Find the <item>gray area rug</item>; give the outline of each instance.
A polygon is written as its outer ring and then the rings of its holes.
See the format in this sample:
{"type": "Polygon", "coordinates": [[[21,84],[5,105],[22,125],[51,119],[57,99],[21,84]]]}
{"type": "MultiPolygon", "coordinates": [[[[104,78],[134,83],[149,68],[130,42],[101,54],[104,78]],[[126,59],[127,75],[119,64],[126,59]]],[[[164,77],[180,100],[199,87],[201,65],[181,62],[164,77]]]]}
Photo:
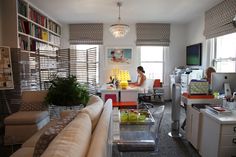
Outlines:
{"type": "MultiPolygon", "coordinates": [[[[183,130],[181,130],[181,134],[184,136],[181,138],[172,138],[168,136],[168,134],[171,130],[171,102],[165,102],[165,108],[163,120],[161,124],[160,134],[159,137],[160,137],[157,146],[157,151],[153,152],[126,152],[122,153],[122,157],[201,157],[198,153],[185,138],[185,134],[183,130]]],[[[186,115],[184,109],[181,109],[181,117],[180,123],[181,125],[184,120],[186,115]]],[[[160,103],[155,105],[154,109],[158,106],[163,104],[161,104],[160,103]]],[[[114,155],[113,153],[113,157],[120,156],[115,153],[114,155]]]]}

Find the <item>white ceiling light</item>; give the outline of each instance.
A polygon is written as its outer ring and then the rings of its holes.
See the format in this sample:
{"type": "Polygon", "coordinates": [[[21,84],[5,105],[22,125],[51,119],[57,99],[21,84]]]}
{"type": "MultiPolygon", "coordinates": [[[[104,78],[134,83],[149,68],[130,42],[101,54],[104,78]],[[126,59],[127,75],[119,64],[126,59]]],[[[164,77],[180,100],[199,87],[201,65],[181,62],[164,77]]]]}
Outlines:
{"type": "Polygon", "coordinates": [[[117,5],[119,8],[119,12],[118,23],[116,24],[111,25],[109,31],[110,29],[110,31],[115,38],[119,38],[123,37],[128,33],[130,28],[129,27],[129,26],[125,24],[121,24],[120,12],[121,2],[118,2],[117,5]]]}

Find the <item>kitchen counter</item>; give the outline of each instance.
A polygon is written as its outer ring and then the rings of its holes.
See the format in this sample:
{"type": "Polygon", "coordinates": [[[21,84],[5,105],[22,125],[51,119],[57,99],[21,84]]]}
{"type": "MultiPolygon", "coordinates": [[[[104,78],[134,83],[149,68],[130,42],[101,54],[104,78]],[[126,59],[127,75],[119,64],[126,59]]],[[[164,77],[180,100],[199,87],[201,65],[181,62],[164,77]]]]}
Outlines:
{"type": "Polygon", "coordinates": [[[215,121],[220,124],[235,124],[236,122],[236,111],[233,111],[232,113],[224,115],[225,114],[220,114],[218,115],[212,112],[207,109],[203,109],[200,111],[204,114],[203,115],[207,116],[215,121]]]}

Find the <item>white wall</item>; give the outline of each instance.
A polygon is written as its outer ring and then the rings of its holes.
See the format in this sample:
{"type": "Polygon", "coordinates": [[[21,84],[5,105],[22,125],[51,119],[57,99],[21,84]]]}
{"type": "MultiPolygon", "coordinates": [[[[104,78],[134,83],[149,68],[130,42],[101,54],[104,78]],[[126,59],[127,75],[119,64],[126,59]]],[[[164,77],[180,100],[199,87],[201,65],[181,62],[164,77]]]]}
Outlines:
{"type": "MultiPolygon", "coordinates": [[[[129,24],[130,28],[130,32],[123,38],[119,39],[113,37],[109,31],[110,24],[104,24],[103,44],[100,48],[100,80],[101,84],[108,82],[111,69],[115,68],[119,66],[120,69],[124,69],[129,71],[131,75],[132,80],[135,81],[137,76],[136,67],[140,65],[140,52],[139,48],[137,48],[135,43],[136,39],[136,31],[135,24],[129,24]],[[128,65],[115,65],[107,64],[106,59],[106,51],[108,47],[124,47],[133,48],[133,56],[132,64],[128,65]]],[[[171,24],[170,43],[169,50],[165,54],[164,59],[165,57],[164,70],[164,78],[165,98],[168,99],[170,98],[169,87],[169,76],[176,66],[184,66],[186,63],[186,54],[187,36],[187,24],[171,24]]],[[[63,25],[62,36],[62,48],[69,48],[69,41],[68,43],[69,35],[69,29],[68,25],[63,25]]]]}
{"type": "Polygon", "coordinates": [[[175,67],[181,66],[185,66],[186,64],[186,47],[187,39],[186,24],[171,24],[170,42],[169,51],[168,53],[167,51],[165,58],[164,72],[164,76],[165,84],[164,82],[165,92],[165,99],[170,99],[170,88],[169,84],[170,80],[169,76],[173,71],[175,67]]]}
{"type": "Polygon", "coordinates": [[[130,32],[123,38],[114,38],[110,32],[109,31],[109,26],[112,24],[104,24],[103,44],[103,45],[100,50],[100,59],[101,63],[100,70],[100,81],[103,83],[108,81],[109,79],[109,75],[111,71],[113,68],[117,68],[124,69],[130,71],[132,79],[133,80],[135,80],[136,76],[136,67],[140,64],[139,61],[138,57],[139,57],[137,49],[135,45],[136,35],[135,28],[135,24],[129,24],[130,26],[130,32]],[[112,65],[111,64],[107,64],[106,58],[107,54],[106,51],[108,47],[123,47],[132,48],[133,50],[133,59],[131,64],[129,65],[120,65],[116,64],[112,65]]]}
{"type": "Polygon", "coordinates": [[[187,30],[187,45],[195,44],[200,43],[204,44],[203,45],[202,50],[202,68],[205,69],[208,65],[208,61],[209,55],[207,53],[206,43],[206,39],[204,35],[203,36],[204,30],[204,14],[200,15],[202,16],[197,17],[190,22],[188,23],[187,30]]]}
{"type": "Polygon", "coordinates": [[[62,28],[61,35],[62,36],[61,41],[61,49],[65,49],[70,48],[69,39],[69,25],[67,24],[62,24],[61,27],[62,28]]]}
{"type": "Polygon", "coordinates": [[[2,10],[3,3],[2,2],[4,1],[0,0],[0,46],[3,45],[2,40],[2,33],[3,35],[2,30],[2,24],[3,20],[2,16],[2,12],[3,8],[2,10]]]}
{"type": "MultiPolygon", "coordinates": [[[[109,74],[112,68],[118,66],[116,65],[108,65],[105,60],[105,56],[106,48],[114,46],[115,47],[132,47],[133,49],[133,62],[131,65],[127,66],[121,66],[118,68],[125,69],[129,71],[130,71],[133,82],[135,80],[137,75],[136,71],[136,67],[140,65],[140,52],[139,48],[137,48],[135,43],[136,39],[136,33],[135,24],[130,24],[130,32],[125,37],[121,39],[117,39],[113,37],[109,31],[109,24],[105,24],[104,27],[104,46],[101,48],[100,53],[101,53],[100,58],[101,63],[100,76],[100,80],[102,83],[107,82],[109,78],[109,74]]],[[[165,80],[164,84],[166,96],[166,99],[169,99],[169,75],[173,70],[176,66],[186,65],[185,64],[185,60],[186,35],[186,25],[184,24],[172,24],[171,27],[171,31],[170,38],[171,42],[170,44],[169,51],[165,52],[165,57],[164,55],[165,60],[164,67],[164,80],[165,80]]]]}

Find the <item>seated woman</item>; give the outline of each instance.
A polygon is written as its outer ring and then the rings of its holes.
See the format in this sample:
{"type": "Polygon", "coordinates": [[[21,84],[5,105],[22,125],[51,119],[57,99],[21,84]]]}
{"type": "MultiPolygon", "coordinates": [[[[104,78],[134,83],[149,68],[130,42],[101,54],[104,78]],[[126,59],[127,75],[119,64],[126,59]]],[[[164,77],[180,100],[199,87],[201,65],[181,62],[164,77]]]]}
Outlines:
{"type": "Polygon", "coordinates": [[[208,67],[205,72],[205,78],[204,78],[207,82],[208,80],[209,86],[208,88],[209,94],[212,94],[211,83],[211,74],[216,72],[216,70],[212,67],[208,67]]]}
{"type": "Polygon", "coordinates": [[[138,77],[136,82],[132,83],[130,83],[130,86],[133,87],[137,87],[138,89],[138,96],[139,108],[148,108],[153,107],[153,104],[149,103],[148,101],[152,100],[151,99],[150,95],[146,95],[146,94],[148,91],[146,83],[147,82],[146,79],[147,81],[145,74],[144,68],[142,66],[138,66],[137,69],[138,77]]]}
{"type": "Polygon", "coordinates": [[[209,83],[210,85],[211,83],[211,73],[213,73],[217,71],[212,67],[208,67],[206,70],[206,79],[209,83]]]}
{"type": "Polygon", "coordinates": [[[130,86],[143,87],[144,87],[146,79],[144,68],[142,66],[138,66],[137,68],[138,78],[137,76],[137,81],[132,83],[129,83],[130,86]]]}

